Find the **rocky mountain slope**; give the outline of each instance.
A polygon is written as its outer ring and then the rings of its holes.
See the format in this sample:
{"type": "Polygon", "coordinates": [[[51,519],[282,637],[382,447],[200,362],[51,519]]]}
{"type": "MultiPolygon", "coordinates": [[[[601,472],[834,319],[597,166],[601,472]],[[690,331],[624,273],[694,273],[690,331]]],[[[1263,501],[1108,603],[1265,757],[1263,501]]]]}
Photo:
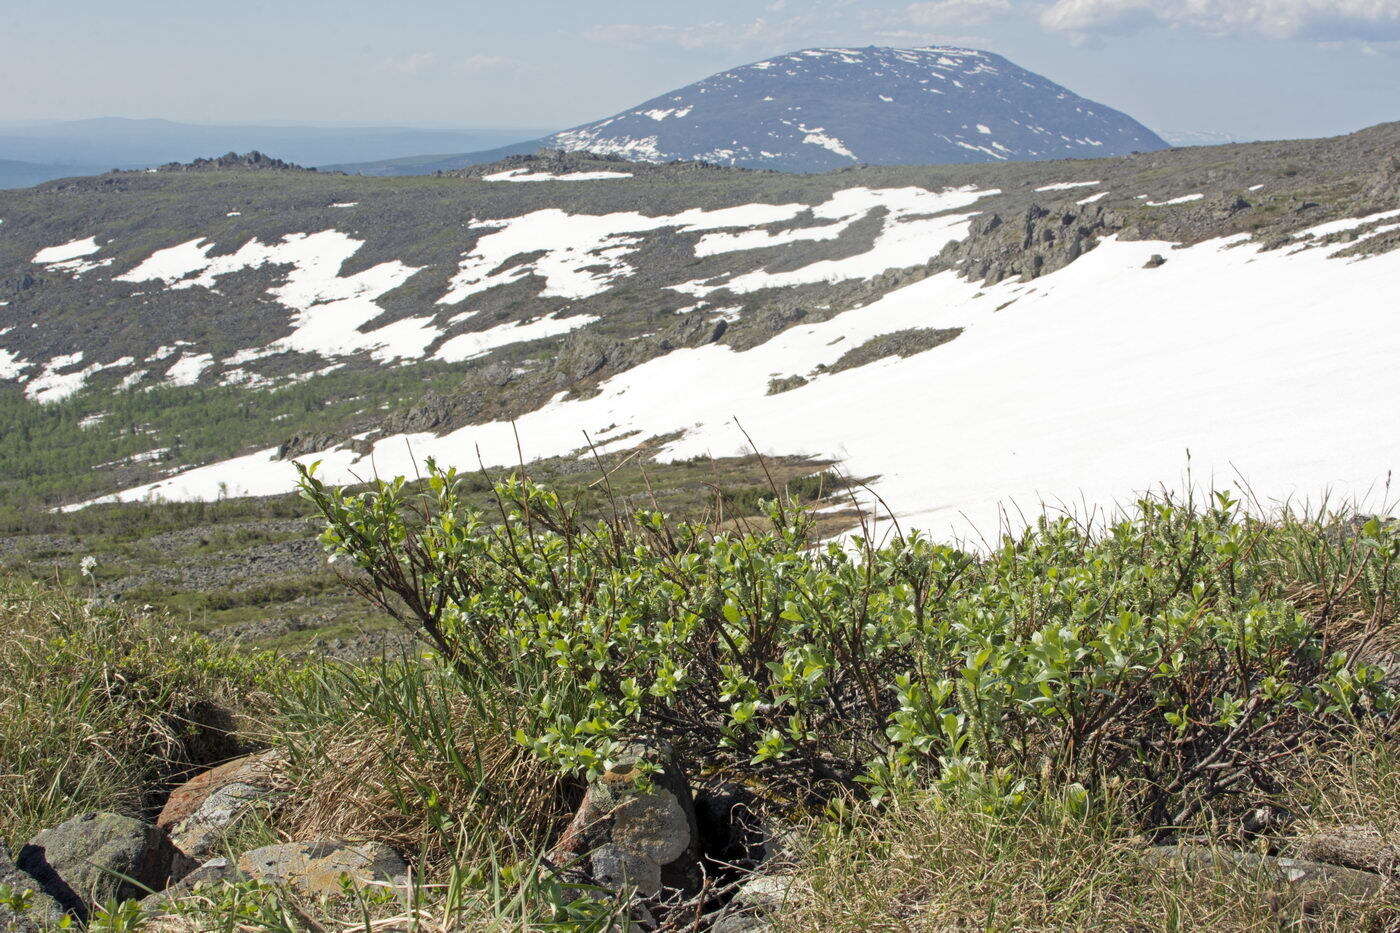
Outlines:
{"type": "Polygon", "coordinates": [[[1081,97],[994,54],[965,48],[907,48],[807,49],[723,72],[611,117],[547,137],[546,145],[567,150],[585,150],[651,161],[682,159],[790,171],[820,171],[856,164],[925,164],[1107,156],[1167,148],[1167,142],[1123,113],[1081,97]]]}
{"type": "Polygon", "coordinates": [[[319,460],[334,478],[407,471],[422,457],[497,464],[660,439],[663,459],[745,451],[736,416],[765,450],[839,458],[908,515],[988,511],[999,497],[1091,491],[1108,500],[1179,471],[1186,456],[1264,468],[1301,484],[1370,483],[1396,453],[1370,430],[1376,393],[1393,379],[1394,332],[1383,304],[1398,278],[1396,125],[1337,139],[1164,151],[1106,160],[858,169],[813,177],[567,154],[513,157],[494,166],[443,177],[380,179],[237,166],[196,172],[118,173],[0,195],[0,375],[11,387],[0,399],[12,450],[0,456],[7,499],[194,498],[287,491],[294,475],[288,457],[319,460]],[[1303,427],[1327,450],[1350,444],[1345,462],[1297,444],[1303,427]],[[1223,408],[1209,424],[1197,417],[1205,404],[1223,408]]]}

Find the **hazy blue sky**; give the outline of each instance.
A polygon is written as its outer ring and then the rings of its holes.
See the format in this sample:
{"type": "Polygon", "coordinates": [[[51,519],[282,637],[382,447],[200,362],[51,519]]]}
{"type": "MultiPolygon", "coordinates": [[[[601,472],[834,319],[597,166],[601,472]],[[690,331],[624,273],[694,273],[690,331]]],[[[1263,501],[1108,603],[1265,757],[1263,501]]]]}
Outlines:
{"type": "Polygon", "coordinates": [[[787,50],[815,45],[920,45],[938,42],[988,48],[1094,99],[1126,111],[1159,131],[1227,131],[1246,137],[1323,135],[1400,117],[1400,0],[933,0],[913,3],[876,0],[512,0],[182,0],[7,0],[0,38],[0,120],[126,116],[209,122],[296,121],[559,127],[596,119],[719,70],[787,50]]]}

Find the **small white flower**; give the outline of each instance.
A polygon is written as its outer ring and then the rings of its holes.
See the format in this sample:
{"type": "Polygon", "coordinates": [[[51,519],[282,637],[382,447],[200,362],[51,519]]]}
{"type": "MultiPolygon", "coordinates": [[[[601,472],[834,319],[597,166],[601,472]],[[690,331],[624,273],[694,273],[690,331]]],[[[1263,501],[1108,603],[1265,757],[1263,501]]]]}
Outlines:
{"type": "Polygon", "coordinates": [[[80,572],[83,577],[87,578],[91,578],[97,565],[97,560],[95,556],[91,555],[87,555],[80,561],[80,572]]]}

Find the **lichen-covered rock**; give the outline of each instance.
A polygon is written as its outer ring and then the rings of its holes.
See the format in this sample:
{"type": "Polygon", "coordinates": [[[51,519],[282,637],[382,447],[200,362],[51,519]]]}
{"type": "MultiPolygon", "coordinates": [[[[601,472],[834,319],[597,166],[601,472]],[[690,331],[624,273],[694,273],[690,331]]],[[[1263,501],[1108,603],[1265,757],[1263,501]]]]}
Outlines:
{"type": "Polygon", "coordinates": [[[167,833],[179,854],[171,871],[178,878],[217,855],[219,847],[229,832],[261,803],[266,801],[275,793],[276,752],[266,752],[234,760],[198,775],[178,788],[170,795],[155,824],[167,833]]]}
{"type": "Polygon", "coordinates": [[[581,872],[592,882],[615,889],[632,888],[641,896],[688,897],[699,890],[702,878],[698,832],[691,787],[672,750],[664,744],[650,749],[637,744],[618,757],[616,766],[590,784],[583,802],[553,854],[558,865],[581,872]],[[640,786],[644,761],[661,769],[649,775],[648,786],[640,786]]]}
{"type": "Polygon", "coordinates": [[[350,844],[339,840],[328,839],[314,842],[294,842],[267,846],[242,854],[236,864],[237,870],[252,879],[277,884],[284,884],[305,895],[312,896],[338,893],[341,889],[341,878],[347,877],[358,886],[380,884],[402,887],[408,884],[408,868],[402,858],[389,847],[379,843],[350,844]]]}
{"type": "Polygon", "coordinates": [[[216,886],[223,883],[233,883],[248,879],[228,857],[217,857],[196,868],[163,890],[146,896],[140,902],[143,909],[151,913],[163,912],[173,904],[195,893],[197,889],[206,886],[216,886]]]}
{"type": "Polygon", "coordinates": [[[1400,876],[1400,841],[1386,838],[1378,828],[1368,825],[1344,825],[1318,828],[1301,834],[1289,849],[1301,859],[1327,863],[1388,876],[1400,876]]]}
{"type": "Polygon", "coordinates": [[[6,896],[0,903],[0,931],[27,933],[49,928],[59,923],[64,913],[62,906],[44,891],[40,884],[32,877],[17,867],[5,847],[0,844],[0,885],[5,891],[6,896]]]}
{"type": "Polygon", "coordinates": [[[56,827],[40,832],[20,850],[15,864],[38,881],[46,893],[73,914],[85,919],[89,905],[112,899],[134,899],[164,887],[168,881],[174,850],[163,832],[154,825],[114,813],[96,812],[78,816],[56,827]]]}
{"type": "Polygon", "coordinates": [[[1233,869],[1259,875],[1294,889],[1309,903],[1324,904],[1345,898],[1374,895],[1384,889],[1386,881],[1377,874],[1309,860],[1286,858],[1215,848],[1203,845],[1184,844],[1154,847],[1148,851],[1148,860],[1174,863],[1192,871],[1203,871],[1215,869],[1233,869]]]}

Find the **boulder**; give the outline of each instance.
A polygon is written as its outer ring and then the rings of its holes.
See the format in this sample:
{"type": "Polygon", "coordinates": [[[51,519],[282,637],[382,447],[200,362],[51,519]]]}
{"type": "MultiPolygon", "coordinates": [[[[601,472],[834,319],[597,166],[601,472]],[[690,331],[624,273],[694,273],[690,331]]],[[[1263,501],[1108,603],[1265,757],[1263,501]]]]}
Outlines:
{"type": "Polygon", "coordinates": [[[96,812],[78,816],[56,827],[40,832],[21,849],[15,864],[39,882],[45,892],[70,912],[85,920],[89,905],[112,899],[123,900],[139,898],[150,891],[166,887],[175,850],[162,831],[154,825],[114,813],[96,812]]]}
{"type": "Polygon", "coordinates": [[[1204,845],[1184,844],[1152,847],[1147,852],[1148,860],[1178,864],[1193,872],[1217,869],[1237,870],[1259,875],[1296,890],[1309,903],[1322,904],[1346,898],[1373,895],[1385,889],[1386,880],[1373,873],[1309,860],[1268,856],[1254,853],[1215,848],[1204,845]]]}
{"type": "Polygon", "coordinates": [[[652,749],[638,744],[627,748],[616,760],[616,765],[590,784],[581,805],[552,856],[556,864],[595,883],[612,889],[631,888],[644,897],[687,898],[699,891],[703,878],[700,863],[699,835],[690,783],[670,747],[661,743],[652,749]],[[649,763],[660,769],[643,779],[641,763],[649,763]]]}
{"type": "Polygon", "coordinates": [[[163,890],[146,896],[140,902],[143,910],[152,913],[163,912],[176,902],[192,894],[202,886],[234,883],[248,879],[228,857],[219,857],[210,860],[187,874],[177,882],[173,883],[163,890]]]}
{"type": "Polygon", "coordinates": [[[63,907],[45,891],[35,879],[17,867],[6,848],[0,844],[0,887],[5,888],[5,896],[0,899],[0,930],[27,933],[53,927],[59,923],[64,913],[63,907]]]}
{"type": "Polygon", "coordinates": [[[234,760],[198,775],[173,791],[156,821],[156,825],[166,832],[179,854],[172,869],[177,880],[189,871],[219,854],[218,849],[229,832],[245,817],[275,794],[276,752],[265,752],[234,760]]]}
{"type": "Polygon", "coordinates": [[[406,888],[408,881],[408,867],[400,856],[387,846],[379,843],[350,844],[340,840],[328,839],[312,842],[296,842],[270,845],[243,854],[237,860],[236,869],[250,879],[285,885],[304,895],[315,896],[340,893],[342,877],[347,877],[358,886],[375,884],[406,888]]]}

